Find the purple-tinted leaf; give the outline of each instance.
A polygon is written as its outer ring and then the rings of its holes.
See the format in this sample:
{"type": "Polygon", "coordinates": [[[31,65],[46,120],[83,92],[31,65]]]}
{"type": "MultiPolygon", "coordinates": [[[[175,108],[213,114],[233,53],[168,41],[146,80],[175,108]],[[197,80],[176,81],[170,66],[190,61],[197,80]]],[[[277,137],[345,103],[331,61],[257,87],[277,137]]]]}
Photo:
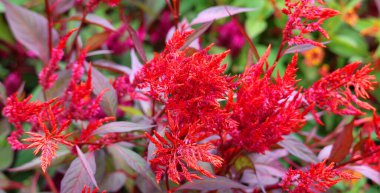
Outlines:
{"type": "MultiPolygon", "coordinates": [[[[85,23],[87,23],[99,26],[106,29],[114,31],[116,30],[111,23],[107,20],[94,14],[87,14],[86,18],[85,19],[85,23]]],[[[67,19],[70,20],[74,20],[81,21],[83,16],[83,14],[77,14],[79,15],[75,15],[67,19]]]]}
{"type": "Polygon", "coordinates": [[[51,10],[53,14],[55,16],[63,13],[67,11],[74,6],[75,0],[49,0],[49,4],[52,10],[51,10]]]}
{"type": "Polygon", "coordinates": [[[154,175],[149,166],[146,160],[140,156],[140,155],[129,149],[121,146],[117,144],[113,144],[113,145],[107,147],[108,151],[115,157],[119,157],[131,168],[135,171],[142,176],[143,176],[147,183],[148,183],[154,186],[158,189],[160,189],[160,188],[156,182],[155,179],[154,175]]]}
{"type": "Polygon", "coordinates": [[[344,167],[355,171],[356,171],[362,174],[373,181],[379,185],[380,185],[380,172],[377,171],[368,166],[362,165],[360,166],[350,166],[344,167]]]}
{"type": "MultiPolygon", "coordinates": [[[[8,171],[13,172],[18,172],[41,168],[41,162],[40,158],[36,158],[18,167],[8,169],[8,171]]],[[[71,153],[69,150],[65,149],[61,149],[56,152],[56,156],[53,158],[52,163],[51,165],[53,166],[58,164],[62,161],[71,153]]]]}
{"type": "Polygon", "coordinates": [[[141,58],[144,63],[148,62],[147,61],[147,60],[143,46],[143,44],[139,37],[138,36],[135,30],[129,25],[127,25],[127,29],[130,36],[131,37],[134,44],[134,46],[137,52],[141,58]]]}
{"type": "Polygon", "coordinates": [[[56,97],[63,96],[63,95],[67,88],[70,83],[71,79],[71,71],[69,70],[63,70],[58,73],[58,77],[53,86],[47,90],[46,91],[46,96],[48,100],[56,97]]]}
{"type": "Polygon", "coordinates": [[[354,122],[352,121],[347,125],[346,125],[340,134],[337,138],[333,145],[330,156],[329,157],[329,161],[337,163],[341,162],[349,153],[351,146],[353,142],[353,137],[352,133],[353,133],[354,122]]]}
{"type": "Polygon", "coordinates": [[[322,161],[326,159],[330,156],[331,152],[333,146],[331,145],[329,145],[325,147],[319,152],[318,157],[319,160],[322,161]]]}
{"type": "Polygon", "coordinates": [[[109,191],[110,192],[116,192],[120,189],[122,188],[125,183],[127,179],[124,173],[122,172],[114,172],[110,174],[105,178],[105,179],[100,186],[101,187],[100,189],[109,191]]]}
{"type": "MultiPolygon", "coordinates": [[[[13,34],[17,40],[29,50],[36,54],[44,63],[48,63],[49,58],[48,35],[48,23],[46,18],[34,12],[28,10],[22,7],[12,4],[5,0],[0,0],[4,4],[5,8],[5,12],[6,18],[9,24],[13,34]]],[[[58,34],[56,30],[52,29],[52,37],[53,43],[58,42],[58,34]]]]}
{"type": "Polygon", "coordinates": [[[105,31],[103,32],[94,34],[87,40],[86,45],[87,50],[90,51],[95,50],[101,46],[106,42],[109,37],[110,33],[110,31],[105,31]]]}
{"type": "Polygon", "coordinates": [[[199,13],[195,19],[191,22],[191,25],[202,23],[204,23],[219,19],[233,15],[245,12],[248,12],[256,10],[255,8],[246,8],[242,7],[226,6],[222,5],[220,6],[216,6],[208,8],[199,13]]]}
{"type": "Polygon", "coordinates": [[[124,66],[117,64],[112,61],[104,60],[98,60],[93,62],[93,66],[95,66],[99,68],[102,68],[119,73],[127,74],[131,74],[132,70],[126,66],[124,66]]]}
{"type": "Polygon", "coordinates": [[[94,51],[88,52],[87,54],[88,58],[90,56],[105,55],[110,55],[114,52],[111,50],[96,50],[94,51]]]}
{"type": "Polygon", "coordinates": [[[186,48],[188,46],[195,40],[201,36],[211,25],[214,22],[212,21],[205,23],[190,35],[184,44],[180,49],[182,50],[186,48]]]}
{"type": "Polygon", "coordinates": [[[138,70],[139,72],[140,70],[143,66],[139,60],[134,50],[132,49],[130,53],[131,55],[131,73],[129,73],[130,82],[133,82],[136,74],[137,74],[138,70]]]}
{"type": "MultiPolygon", "coordinates": [[[[95,172],[90,165],[90,164],[87,160],[80,148],[77,146],[75,146],[77,153],[78,153],[78,157],[81,162],[83,167],[87,173],[91,180],[92,184],[94,184],[97,188],[98,186],[94,176],[95,174],[95,172]]],[[[96,168],[95,169],[96,171],[96,168]]]]}
{"type": "Polygon", "coordinates": [[[303,160],[308,162],[315,163],[319,162],[319,161],[315,154],[304,144],[295,138],[295,137],[289,135],[287,136],[283,136],[284,140],[279,142],[278,144],[282,147],[286,149],[289,153],[303,160]]]}
{"type": "Polygon", "coordinates": [[[91,134],[96,135],[103,135],[109,133],[121,133],[135,131],[141,130],[139,131],[145,131],[155,126],[153,125],[147,125],[139,124],[131,122],[123,121],[119,121],[121,122],[113,122],[103,125],[97,129],[91,134]]]}
{"type": "Polygon", "coordinates": [[[104,75],[94,68],[92,68],[92,77],[93,75],[92,81],[93,91],[95,95],[99,95],[102,91],[106,89],[107,90],[104,94],[101,100],[100,104],[103,110],[106,114],[110,116],[114,116],[116,115],[117,105],[117,95],[115,90],[108,80],[104,75]]]}
{"type": "Polygon", "coordinates": [[[211,178],[203,177],[205,179],[199,180],[193,180],[193,182],[188,182],[176,189],[178,190],[182,190],[186,189],[197,190],[207,191],[216,190],[238,189],[240,189],[245,190],[247,187],[237,182],[223,176],[216,176],[215,178],[211,178]]]}
{"type": "MultiPolygon", "coordinates": [[[[316,47],[315,45],[309,44],[301,44],[303,45],[298,45],[291,47],[287,49],[286,50],[284,53],[285,54],[295,53],[299,53],[307,51],[312,49],[316,47]]],[[[322,42],[322,44],[326,44],[330,42],[331,41],[325,41],[327,42],[322,42]]]]}
{"type": "MultiPolygon", "coordinates": [[[[92,183],[92,182],[91,178],[84,167],[80,160],[80,158],[76,158],[70,165],[70,166],[66,172],[61,182],[61,187],[60,192],[63,193],[68,193],[81,192],[83,188],[85,185],[94,187],[96,185],[92,183]]],[[[84,155],[85,158],[89,164],[89,166],[93,172],[96,172],[96,168],[95,157],[93,153],[89,152],[84,155]]]]}

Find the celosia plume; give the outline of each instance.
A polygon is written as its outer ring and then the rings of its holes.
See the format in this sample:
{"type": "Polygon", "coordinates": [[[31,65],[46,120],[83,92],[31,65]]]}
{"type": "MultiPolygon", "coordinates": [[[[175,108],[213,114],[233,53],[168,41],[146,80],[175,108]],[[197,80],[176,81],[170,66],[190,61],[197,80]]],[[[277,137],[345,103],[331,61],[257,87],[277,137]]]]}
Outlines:
{"type": "Polygon", "coordinates": [[[44,66],[42,70],[39,75],[39,82],[41,86],[42,86],[44,90],[49,89],[54,83],[58,77],[58,75],[54,72],[59,69],[58,68],[58,64],[62,58],[64,53],[64,49],[66,45],[66,43],[68,39],[77,29],[76,28],[71,30],[60,40],[60,41],[57,46],[57,47],[52,50],[52,54],[51,59],[50,59],[48,64],[44,66]]]}
{"type": "Polygon", "coordinates": [[[315,164],[312,164],[308,171],[296,170],[289,169],[286,175],[280,184],[284,190],[290,193],[315,193],[324,192],[332,186],[340,181],[345,180],[356,179],[353,175],[347,172],[338,170],[339,169],[334,169],[334,162],[326,166],[326,161],[315,164]]]}
{"type": "Polygon", "coordinates": [[[365,99],[369,98],[367,91],[374,89],[375,77],[369,74],[372,70],[368,65],[364,66],[363,68],[359,69],[360,62],[354,62],[340,69],[339,69],[315,82],[304,94],[306,101],[312,106],[316,106],[319,108],[335,114],[346,115],[360,115],[364,113],[359,108],[370,110],[375,110],[372,106],[366,102],[360,100],[359,97],[365,99]],[[351,86],[353,88],[354,94],[351,90],[351,86]]]}
{"type": "Polygon", "coordinates": [[[264,151],[269,149],[273,145],[282,140],[282,135],[286,135],[301,128],[305,122],[304,117],[304,113],[301,106],[301,99],[295,85],[296,81],[295,76],[297,60],[297,56],[293,57],[292,61],[285,72],[283,77],[278,76],[275,80],[271,80],[271,75],[276,65],[269,68],[263,69],[266,60],[269,55],[270,46],[259,61],[254,65],[248,68],[239,80],[240,88],[237,93],[236,103],[227,105],[233,109],[233,119],[239,123],[238,129],[232,133],[237,144],[249,151],[264,153],[264,151]]]}
{"type": "MultiPolygon", "coordinates": [[[[282,10],[284,14],[288,15],[288,20],[285,27],[283,31],[283,42],[287,42],[288,45],[311,44],[316,46],[325,47],[323,44],[306,38],[305,39],[304,35],[317,31],[321,33],[325,37],[328,39],[329,37],[327,33],[321,26],[326,19],[330,18],[339,14],[339,12],[335,10],[327,8],[323,8],[316,5],[314,0],[294,0],[296,1],[289,0],[285,0],[285,6],[287,7],[282,10]],[[299,32],[297,35],[293,32],[296,30],[299,32]]],[[[321,0],[319,2],[321,4],[324,2],[321,0]]]]}

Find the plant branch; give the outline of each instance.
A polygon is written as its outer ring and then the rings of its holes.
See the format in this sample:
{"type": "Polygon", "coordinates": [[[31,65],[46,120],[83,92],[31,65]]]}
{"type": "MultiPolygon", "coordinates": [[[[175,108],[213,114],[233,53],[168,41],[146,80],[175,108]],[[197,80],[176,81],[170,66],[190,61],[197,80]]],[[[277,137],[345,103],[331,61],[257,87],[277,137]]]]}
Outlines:
{"type": "Polygon", "coordinates": [[[49,54],[49,58],[51,58],[52,52],[52,46],[53,48],[52,41],[52,31],[51,10],[49,4],[49,0],[45,0],[45,7],[46,15],[48,23],[48,42],[49,54]]]}
{"type": "Polygon", "coordinates": [[[46,172],[42,172],[48,185],[50,189],[53,193],[59,193],[59,192],[56,187],[52,179],[48,173],[46,172]]]}

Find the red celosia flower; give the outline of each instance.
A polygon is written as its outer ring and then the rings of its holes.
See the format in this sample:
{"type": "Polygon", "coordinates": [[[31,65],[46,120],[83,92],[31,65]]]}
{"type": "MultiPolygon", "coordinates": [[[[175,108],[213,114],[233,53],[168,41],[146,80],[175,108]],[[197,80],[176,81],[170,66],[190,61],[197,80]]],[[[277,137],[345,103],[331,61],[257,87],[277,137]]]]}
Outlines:
{"type": "Polygon", "coordinates": [[[44,135],[34,132],[26,132],[30,137],[23,140],[24,141],[32,143],[26,147],[29,148],[35,148],[34,153],[36,156],[41,150],[41,167],[44,173],[49,165],[50,165],[51,161],[56,154],[56,150],[58,149],[58,143],[60,143],[68,146],[72,146],[72,144],[66,140],[70,134],[61,134],[71,123],[68,121],[64,123],[58,128],[57,120],[50,107],[47,109],[51,126],[50,131],[43,121],[39,117],[39,126],[43,129],[44,135]]]}
{"type": "Polygon", "coordinates": [[[312,164],[309,171],[295,170],[289,169],[286,175],[280,184],[283,189],[288,192],[293,193],[313,193],[324,192],[332,186],[342,180],[356,179],[354,176],[347,172],[341,171],[337,169],[334,169],[334,164],[332,163],[326,166],[326,161],[315,164],[316,165],[312,164]]]}
{"type": "Polygon", "coordinates": [[[27,145],[20,142],[19,139],[24,133],[24,130],[22,129],[17,129],[14,131],[12,131],[10,135],[7,139],[8,143],[10,144],[12,149],[15,150],[21,150],[27,148],[27,145]]]}
{"type": "Polygon", "coordinates": [[[369,104],[358,99],[359,96],[364,99],[368,98],[367,90],[372,90],[375,83],[375,77],[368,74],[373,70],[367,65],[360,69],[358,69],[360,62],[355,62],[337,70],[314,83],[304,94],[307,101],[311,106],[316,106],[324,110],[337,114],[356,115],[361,115],[363,112],[353,105],[355,104],[361,108],[374,110],[374,108],[369,104]],[[350,87],[354,89],[355,96],[352,92],[350,87]]]}
{"type": "Polygon", "coordinates": [[[62,58],[64,53],[63,51],[65,47],[67,41],[71,34],[77,30],[76,28],[67,33],[60,41],[57,46],[57,47],[53,49],[51,58],[48,64],[44,66],[42,70],[39,75],[39,82],[43,89],[48,89],[53,85],[56,80],[58,76],[55,72],[58,68],[58,64],[59,62],[62,58]]]}
{"type": "Polygon", "coordinates": [[[7,117],[9,122],[15,124],[16,128],[22,129],[21,128],[21,123],[27,121],[31,121],[36,122],[36,117],[40,112],[46,105],[46,103],[38,102],[30,102],[32,95],[21,101],[17,98],[17,93],[14,93],[12,96],[8,97],[6,105],[2,112],[5,117],[7,117]]]}
{"type": "Polygon", "coordinates": [[[85,68],[84,70],[85,59],[87,54],[87,48],[84,48],[80,53],[78,59],[73,63],[71,67],[72,71],[72,76],[71,81],[75,83],[81,82],[80,81],[82,76],[83,76],[85,68]]]}
{"type": "MultiPolygon", "coordinates": [[[[86,186],[86,184],[83,188],[81,193],[98,193],[99,189],[98,188],[94,188],[92,191],[92,188],[90,186],[86,186]]],[[[104,190],[100,193],[106,193],[106,190],[104,190]]]]}
{"type": "Polygon", "coordinates": [[[93,89],[92,84],[92,79],[91,64],[89,65],[88,76],[86,82],[82,82],[78,84],[71,80],[71,86],[68,90],[65,96],[70,103],[69,107],[67,111],[69,115],[67,116],[76,120],[85,120],[93,118],[101,111],[100,105],[100,101],[103,95],[107,90],[103,90],[96,98],[92,98],[92,93],[93,89]]]}
{"type": "Polygon", "coordinates": [[[214,155],[209,152],[213,147],[210,143],[201,144],[197,144],[194,135],[204,128],[196,124],[188,125],[181,127],[169,116],[169,125],[168,125],[170,132],[166,132],[165,135],[166,139],[161,136],[155,131],[154,132],[155,138],[146,133],[146,135],[152,143],[154,143],[157,149],[154,153],[154,158],[150,160],[151,166],[156,175],[157,184],[159,183],[163,175],[167,174],[169,179],[178,184],[184,179],[191,181],[194,179],[202,179],[197,175],[190,172],[187,167],[191,168],[209,177],[214,177],[211,173],[198,165],[198,162],[206,162],[210,163],[217,168],[221,166],[223,160],[218,156],[214,155]]]}
{"type": "Polygon", "coordinates": [[[151,61],[147,63],[137,75],[135,81],[140,88],[147,89],[147,94],[153,98],[166,104],[166,108],[173,116],[181,118],[180,123],[192,123],[198,120],[205,127],[205,131],[221,131],[235,126],[235,122],[230,119],[228,114],[221,107],[217,100],[225,98],[227,92],[233,88],[232,78],[224,75],[226,65],[219,65],[229,52],[213,55],[206,54],[210,47],[190,54],[184,50],[180,50],[187,38],[192,32],[174,32],[173,38],[168,43],[164,51],[160,54],[155,56],[151,61]]]}
{"type": "MultiPolygon", "coordinates": [[[[339,12],[335,10],[326,8],[319,7],[314,5],[314,0],[297,0],[293,2],[292,0],[285,0],[286,9],[281,10],[288,16],[288,20],[284,29],[283,34],[283,42],[288,42],[289,45],[297,44],[311,44],[317,46],[324,47],[324,45],[318,42],[303,37],[304,35],[318,30],[321,34],[327,38],[329,38],[327,33],[321,26],[323,22],[327,19],[339,14],[339,12]],[[294,35],[294,31],[298,31],[298,35],[294,35]]],[[[317,1],[322,4],[322,0],[317,1]]]]}
{"type": "Polygon", "coordinates": [[[136,91],[135,87],[131,84],[130,79],[128,75],[122,75],[124,76],[117,77],[113,83],[113,86],[117,93],[118,97],[118,101],[120,102],[128,100],[127,97],[129,97],[129,100],[143,100],[147,101],[148,99],[146,96],[140,93],[136,92],[136,91]]]}
{"type": "Polygon", "coordinates": [[[305,113],[301,109],[301,98],[295,87],[296,80],[295,76],[297,60],[297,55],[294,56],[291,63],[287,68],[283,77],[278,76],[273,82],[270,77],[275,67],[275,64],[265,72],[263,68],[269,54],[270,46],[265,53],[257,63],[246,70],[240,80],[240,84],[241,88],[237,91],[237,96],[236,103],[232,104],[228,104],[233,110],[233,119],[239,123],[238,130],[232,133],[237,144],[250,151],[262,153],[273,145],[282,140],[282,135],[286,135],[301,128],[305,121],[303,117],[305,113]]]}

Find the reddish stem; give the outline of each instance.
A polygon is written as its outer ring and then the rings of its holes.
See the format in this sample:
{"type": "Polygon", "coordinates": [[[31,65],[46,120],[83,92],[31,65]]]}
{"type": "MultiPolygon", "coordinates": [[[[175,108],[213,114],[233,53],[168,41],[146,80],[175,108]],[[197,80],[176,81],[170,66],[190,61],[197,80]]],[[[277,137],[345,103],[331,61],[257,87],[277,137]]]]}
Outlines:
{"type": "Polygon", "coordinates": [[[52,27],[51,14],[51,10],[49,4],[49,0],[45,0],[45,7],[46,15],[48,23],[48,42],[49,54],[49,58],[51,58],[52,50],[52,27]]]}
{"type": "Polygon", "coordinates": [[[48,185],[50,189],[53,193],[59,193],[59,192],[56,187],[52,179],[48,173],[47,172],[43,172],[43,174],[48,185]]]}

